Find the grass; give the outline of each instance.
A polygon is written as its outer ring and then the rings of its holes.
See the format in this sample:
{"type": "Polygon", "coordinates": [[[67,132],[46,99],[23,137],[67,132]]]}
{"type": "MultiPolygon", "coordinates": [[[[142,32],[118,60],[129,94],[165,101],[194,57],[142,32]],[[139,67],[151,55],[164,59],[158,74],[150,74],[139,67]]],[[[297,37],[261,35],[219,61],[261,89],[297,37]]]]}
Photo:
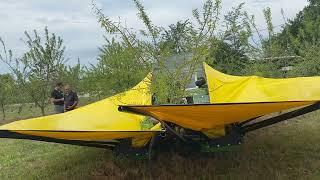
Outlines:
{"type": "MultiPolygon", "coordinates": [[[[320,112],[315,112],[299,118],[275,125],[269,128],[259,130],[247,135],[244,143],[239,151],[231,152],[219,152],[207,157],[195,155],[191,155],[187,158],[174,153],[165,153],[161,154],[153,161],[152,172],[153,179],[320,179],[320,122],[319,120],[320,112]]],[[[102,149],[55,144],[22,140],[16,140],[0,139],[0,179],[150,179],[149,169],[145,161],[135,161],[126,159],[114,162],[110,151],[102,149]]],[[[24,117],[35,116],[39,115],[39,112],[33,108],[25,111],[24,117]]],[[[14,116],[15,112],[13,109],[8,121],[19,118],[14,116]]]]}

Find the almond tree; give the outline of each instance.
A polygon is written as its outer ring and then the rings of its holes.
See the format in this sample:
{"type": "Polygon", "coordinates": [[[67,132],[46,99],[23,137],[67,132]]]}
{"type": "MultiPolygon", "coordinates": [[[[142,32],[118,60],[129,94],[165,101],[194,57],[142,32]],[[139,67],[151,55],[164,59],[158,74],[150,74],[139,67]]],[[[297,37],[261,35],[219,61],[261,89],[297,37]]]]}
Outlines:
{"type": "Polygon", "coordinates": [[[40,36],[36,30],[34,30],[32,35],[25,31],[25,39],[24,41],[28,49],[21,58],[1,60],[6,63],[15,77],[18,83],[21,88],[21,91],[25,92],[30,99],[35,105],[36,107],[40,108],[42,115],[45,115],[45,109],[48,104],[48,99],[50,95],[50,92],[55,81],[58,81],[59,75],[64,67],[65,60],[64,56],[65,46],[63,45],[63,41],[61,37],[57,36],[53,33],[49,33],[49,32],[46,26],[43,32],[45,32],[43,37],[40,36]]]}
{"type": "MultiPolygon", "coordinates": [[[[5,120],[6,116],[6,106],[13,102],[13,90],[15,85],[15,81],[13,77],[9,74],[0,74],[0,106],[2,113],[2,119],[5,120]]],[[[2,46],[3,51],[0,54],[0,60],[3,61],[8,61],[12,59],[12,52],[11,50],[7,50],[4,42],[1,37],[0,39],[0,42],[2,46]]]]}
{"type": "Polygon", "coordinates": [[[0,106],[2,113],[2,119],[5,120],[6,116],[6,109],[7,105],[8,105],[13,102],[14,93],[13,95],[13,93],[15,85],[15,82],[13,78],[10,74],[0,74],[0,106]]]}
{"type": "MultiPolygon", "coordinates": [[[[209,56],[209,51],[210,43],[208,40],[214,37],[220,12],[220,0],[207,0],[204,4],[201,10],[193,9],[193,17],[196,23],[191,24],[186,21],[178,22],[176,26],[172,26],[167,29],[154,25],[139,0],[133,0],[138,12],[137,13],[138,18],[144,23],[145,28],[140,30],[133,30],[129,28],[119,18],[119,21],[114,21],[102,13],[93,0],[92,7],[97,17],[98,21],[105,30],[108,36],[106,37],[113,37],[127,50],[131,53],[138,63],[134,64],[136,70],[143,69],[153,72],[153,79],[151,88],[151,92],[156,94],[160,103],[179,103],[180,99],[185,95],[185,90],[192,76],[201,63],[209,56]],[[182,63],[174,64],[175,68],[168,66],[168,59],[180,52],[186,52],[192,56],[186,56],[182,63]],[[187,38],[184,39],[179,37],[187,38]]],[[[122,73],[126,74],[123,69],[119,69],[115,68],[107,71],[118,72],[118,77],[117,82],[126,84],[127,81],[121,77],[122,73]]],[[[128,62],[128,58],[118,59],[120,64],[128,62]]],[[[136,73],[131,72],[131,76],[135,76],[136,73]]]]}

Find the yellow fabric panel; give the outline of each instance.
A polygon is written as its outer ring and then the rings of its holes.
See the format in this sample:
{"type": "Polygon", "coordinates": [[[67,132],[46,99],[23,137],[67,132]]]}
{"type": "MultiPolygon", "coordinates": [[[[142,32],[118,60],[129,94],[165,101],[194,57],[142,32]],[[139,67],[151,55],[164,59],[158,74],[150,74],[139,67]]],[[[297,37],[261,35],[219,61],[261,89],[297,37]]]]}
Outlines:
{"type": "Polygon", "coordinates": [[[204,63],[204,67],[207,79],[208,88],[210,97],[210,103],[245,102],[268,102],[291,101],[316,101],[320,100],[320,77],[302,77],[294,78],[278,79],[266,78],[255,76],[233,76],[222,73],[212,68],[204,63]]]}
{"type": "Polygon", "coordinates": [[[211,138],[215,138],[225,136],[225,125],[220,125],[222,126],[217,126],[212,129],[203,130],[202,132],[208,137],[211,138]]]}
{"type": "Polygon", "coordinates": [[[157,119],[174,123],[186,128],[188,128],[199,131],[204,131],[220,127],[224,125],[248,120],[252,118],[271,113],[276,112],[287,109],[308,105],[315,103],[312,101],[305,101],[301,102],[290,102],[248,103],[241,103],[237,104],[235,103],[219,104],[177,105],[149,106],[130,106],[129,108],[136,112],[141,113],[155,117],[157,119]]]}
{"type": "Polygon", "coordinates": [[[161,124],[160,122],[158,123],[151,128],[150,130],[157,130],[162,129],[161,124]]]}
{"type": "MultiPolygon", "coordinates": [[[[151,137],[150,134],[145,134],[147,135],[141,135],[133,138],[132,141],[132,146],[135,147],[142,147],[146,145],[147,145],[147,143],[151,140],[152,136],[156,136],[155,135],[154,133],[151,137]]],[[[150,129],[151,131],[154,130],[158,130],[162,129],[161,127],[161,123],[158,123],[150,129]]]]}
{"type": "Polygon", "coordinates": [[[132,146],[135,147],[142,147],[146,146],[151,139],[152,137],[152,135],[148,134],[145,134],[137,136],[132,139],[132,146]]]}
{"type": "Polygon", "coordinates": [[[147,134],[151,137],[155,132],[160,130],[160,128],[149,131],[141,131],[140,122],[147,117],[128,113],[118,112],[118,105],[136,104],[143,105],[151,105],[151,96],[149,92],[149,86],[151,75],[150,73],[144,80],[130,90],[105,99],[76,109],[72,111],[61,114],[52,115],[24,120],[14,122],[1,126],[0,125],[0,130],[7,130],[32,135],[65,139],[80,140],[96,140],[133,137],[147,134]],[[84,131],[82,132],[65,132],[67,131],[84,131]],[[61,132],[48,132],[50,131],[63,131],[61,132]]]}
{"type": "Polygon", "coordinates": [[[149,138],[153,136],[154,131],[117,131],[71,131],[26,131],[22,130],[20,131],[10,131],[13,132],[28,135],[39,136],[53,138],[60,139],[73,140],[94,141],[98,141],[109,140],[125,138],[133,138],[137,137],[141,138],[141,137],[145,138],[149,138]]]}

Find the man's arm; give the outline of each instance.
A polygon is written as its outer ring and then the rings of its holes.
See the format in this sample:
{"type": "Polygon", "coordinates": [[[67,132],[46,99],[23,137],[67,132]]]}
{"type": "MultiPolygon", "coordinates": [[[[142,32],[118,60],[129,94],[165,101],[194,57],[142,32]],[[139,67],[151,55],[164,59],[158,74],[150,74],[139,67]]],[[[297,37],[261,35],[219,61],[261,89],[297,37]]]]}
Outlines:
{"type": "Polygon", "coordinates": [[[71,107],[70,105],[68,109],[73,109],[77,106],[78,102],[79,101],[74,101],[74,103],[71,107]]]}
{"type": "Polygon", "coordinates": [[[61,99],[57,99],[51,98],[51,102],[57,102],[64,101],[64,99],[62,97],[61,99]]]}
{"type": "Polygon", "coordinates": [[[77,105],[79,100],[77,95],[78,94],[74,92],[74,98],[73,96],[74,100],[74,101],[73,105],[72,105],[68,107],[67,106],[67,110],[74,109],[77,105]]]}
{"type": "Polygon", "coordinates": [[[64,98],[58,99],[56,99],[56,97],[54,93],[54,90],[51,94],[50,100],[52,104],[53,103],[63,101],[64,101],[64,98]]]}

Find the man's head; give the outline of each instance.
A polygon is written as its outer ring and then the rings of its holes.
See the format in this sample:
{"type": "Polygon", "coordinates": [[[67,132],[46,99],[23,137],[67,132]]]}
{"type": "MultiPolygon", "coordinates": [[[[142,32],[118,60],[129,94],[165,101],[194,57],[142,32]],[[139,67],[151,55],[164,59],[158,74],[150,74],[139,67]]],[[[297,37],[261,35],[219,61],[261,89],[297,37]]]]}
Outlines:
{"type": "Polygon", "coordinates": [[[58,82],[57,84],[56,82],[56,87],[58,90],[62,90],[63,88],[63,83],[62,82],[58,82]]]}
{"type": "Polygon", "coordinates": [[[67,83],[64,87],[66,93],[70,93],[71,91],[71,86],[68,84],[67,83]]]}

